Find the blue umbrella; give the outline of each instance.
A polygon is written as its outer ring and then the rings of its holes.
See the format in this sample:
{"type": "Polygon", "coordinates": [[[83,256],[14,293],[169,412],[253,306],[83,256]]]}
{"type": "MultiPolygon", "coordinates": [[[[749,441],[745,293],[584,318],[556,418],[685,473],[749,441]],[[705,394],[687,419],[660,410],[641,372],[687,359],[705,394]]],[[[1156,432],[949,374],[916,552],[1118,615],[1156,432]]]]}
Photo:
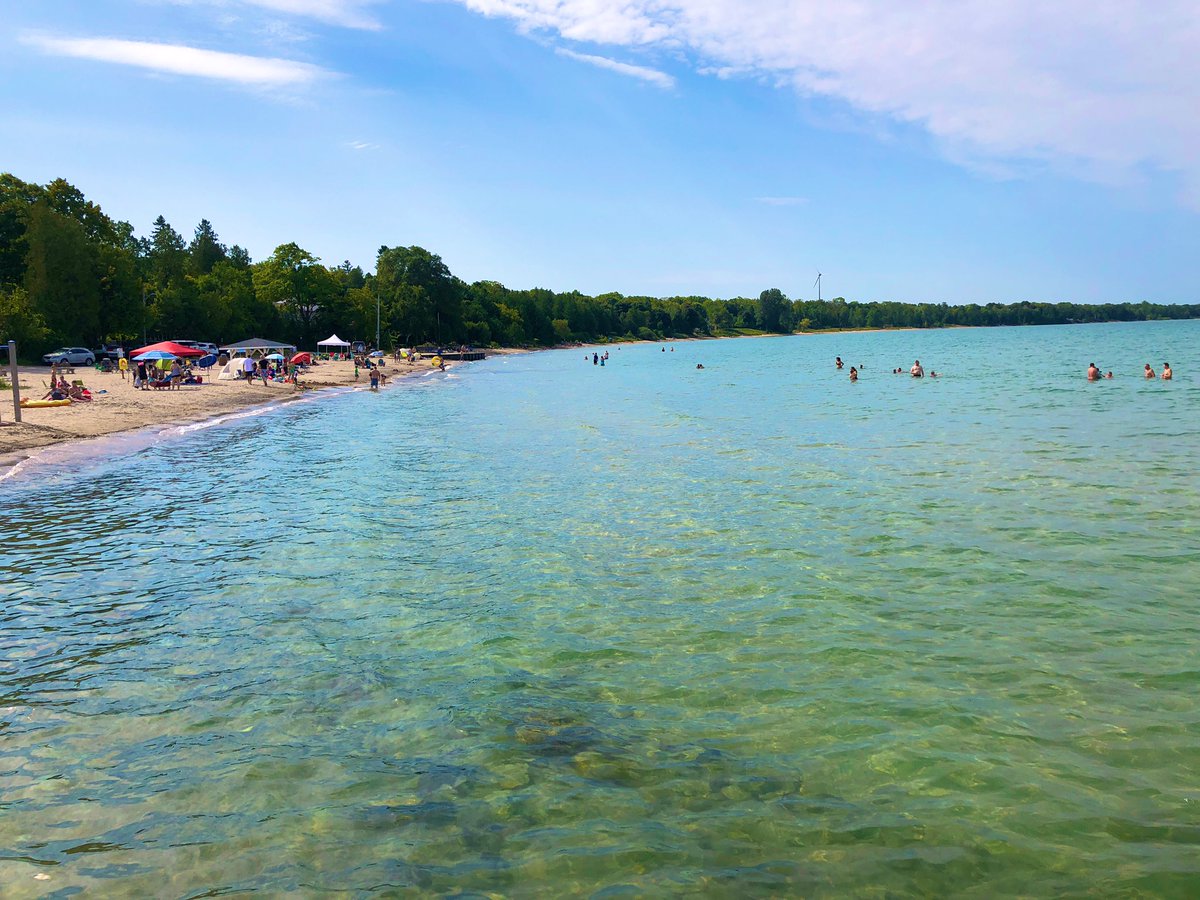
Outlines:
{"type": "Polygon", "coordinates": [[[173,354],[163,351],[150,351],[133,358],[133,362],[169,359],[173,359],[177,358],[173,354]]]}

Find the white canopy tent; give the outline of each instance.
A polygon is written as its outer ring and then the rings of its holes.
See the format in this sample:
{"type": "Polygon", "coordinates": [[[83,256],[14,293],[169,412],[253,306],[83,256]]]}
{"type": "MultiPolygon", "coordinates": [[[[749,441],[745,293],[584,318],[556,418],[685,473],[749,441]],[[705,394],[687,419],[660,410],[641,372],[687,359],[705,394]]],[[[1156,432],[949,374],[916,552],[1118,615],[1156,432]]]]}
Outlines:
{"type": "Polygon", "coordinates": [[[335,333],[328,338],[317,342],[317,347],[339,347],[348,348],[351,346],[350,342],[342,340],[335,333]]]}
{"type": "Polygon", "coordinates": [[[272,352],[280,352],[286,355],[294,353],[297,348],[293,345],[282,342],[258,338],[254,338],[247,340],[222,346],[218,349],[232,358],[250,356],[260,357],[272,352]]]}

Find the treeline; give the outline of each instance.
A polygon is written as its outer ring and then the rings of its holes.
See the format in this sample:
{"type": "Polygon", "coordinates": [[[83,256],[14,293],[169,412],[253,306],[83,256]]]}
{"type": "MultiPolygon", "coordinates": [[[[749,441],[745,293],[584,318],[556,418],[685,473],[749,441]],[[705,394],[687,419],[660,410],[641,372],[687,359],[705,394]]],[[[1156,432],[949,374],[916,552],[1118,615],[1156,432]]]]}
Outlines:
{"type": "Polygon", "coordinates": [[[518,346],[595,341],[848,328],[941,327],[960,325],[1021,325],[1200,317],[1200,305],[1035,303],[964,305],[791,300],[779,289],[764,290],[757,298],[653,297],[510,289],[495,281],[465,282],[453,275],[439,256],[419,247],[380,247],[372,274],[348,261],[331,267],[294,243],[280,244],[268,258],[255,263],[241,246],[223,244],[210,222],[202,219],[188,241],[160,216],[148,236],[139,237],[130,223],[113,220],[64,179],[37,186],[0,174],[0,340],[16,339],[28,357],[60,345],[93,347],[108,340],[129,343],[172,338],[230,342],[256,336],[285,340],[307,348],[332,332],[373,343],[378,313],[383,349],[426,343],[518,346]]]}

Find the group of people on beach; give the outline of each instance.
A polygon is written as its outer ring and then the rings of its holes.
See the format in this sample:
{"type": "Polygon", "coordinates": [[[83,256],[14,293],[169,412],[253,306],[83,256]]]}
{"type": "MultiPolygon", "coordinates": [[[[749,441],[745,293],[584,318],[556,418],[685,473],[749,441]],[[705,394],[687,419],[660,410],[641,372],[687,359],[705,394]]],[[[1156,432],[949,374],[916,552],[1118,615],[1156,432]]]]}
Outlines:
{"type": "Polygon", "coordinates": [[[191,365],[182,365],[178,359],[173,359],[168,368],[161,368],[145,360],[136,362],[133,371],[133,388],[140,390],[174,390],[185,384],[201,384],[204,376],[196,375],[193,371],[191,365]]]}
{"type": "Polygon", "coordinates": [[[68,400],[80,402],[89,402],[93,399],[91,393],[82,383],[69,384],[64,377],[56,372],[52,367],[50,390],[40,399],[45,400],[59,401],[68,400]]]}
{"type": "MultiPolygon", "coordinates": [[[[1160,378],[1163,380],[1173,380],[1173,373],[1171,368],[1169,362],[1164,362],[1161,374],[1156,373],[1152,366],[1148,363],[1145,364],[1143,374],[1145,379],[1153,379],[1160,378]]],[[[1103,374],[1094,362],[1090,362],[1087,371],[1087,381],[1095,381],[1114,378],[1114,374],[1111,370],[1103,374]]]]}

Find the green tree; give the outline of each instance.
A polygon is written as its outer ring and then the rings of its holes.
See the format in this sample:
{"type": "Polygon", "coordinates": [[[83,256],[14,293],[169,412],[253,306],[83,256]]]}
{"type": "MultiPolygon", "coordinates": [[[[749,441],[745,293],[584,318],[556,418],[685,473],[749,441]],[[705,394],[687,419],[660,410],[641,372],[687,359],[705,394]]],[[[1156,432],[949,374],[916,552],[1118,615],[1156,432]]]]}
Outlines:
{"type": "Polygon", "coordinates": [[[760,294],[758,302],[758,311],[762,329],[775,333],[790,331],[790,304],[783,292],[777,288],[765,290],[760,294]],[[785,314],[787,319],[785,324],[785,314]]]}
{"type": "Polygon", "coordinates": [[[208,274],[216,264],[226,258],[226,248],[221,244],[217,235],[210,222],[206,219],[202,219],[195,230],[194,236],[188,248],[188,272],[193,276],[199,276],[208,274]]]}
{"type": "Polygon", "coordinates": [[[99,339],[99,315],[100,289],[97,274],[97,252],[80,222],[54,212],[45,201],[39,201],[29,208],[25,238],[27,250],[24,285],[34,309],[40,314],[48,329],[48,341],[68,344],[89,344],[99,339]]]}
{"type": "Polygon", "coordinates": [[[151,282],[159,288],[178,283],[184,278],[187,258],[184,240],[181,235],[172,228],[160,214],[155,221],[148,248],[147,257],[151,282]]]}
{"type": "Polygon", "coordinates": [[[334,295],[335,283],[328,270],[319,264],[319,259],[293,242],[277,246],[271,257],[253,267],[253,281],[257,297],[275,305],[288,328],[290,337],[297,339],[304,346],[311,346],[318,338],[315,333],[319,311],[334,295]]]}

